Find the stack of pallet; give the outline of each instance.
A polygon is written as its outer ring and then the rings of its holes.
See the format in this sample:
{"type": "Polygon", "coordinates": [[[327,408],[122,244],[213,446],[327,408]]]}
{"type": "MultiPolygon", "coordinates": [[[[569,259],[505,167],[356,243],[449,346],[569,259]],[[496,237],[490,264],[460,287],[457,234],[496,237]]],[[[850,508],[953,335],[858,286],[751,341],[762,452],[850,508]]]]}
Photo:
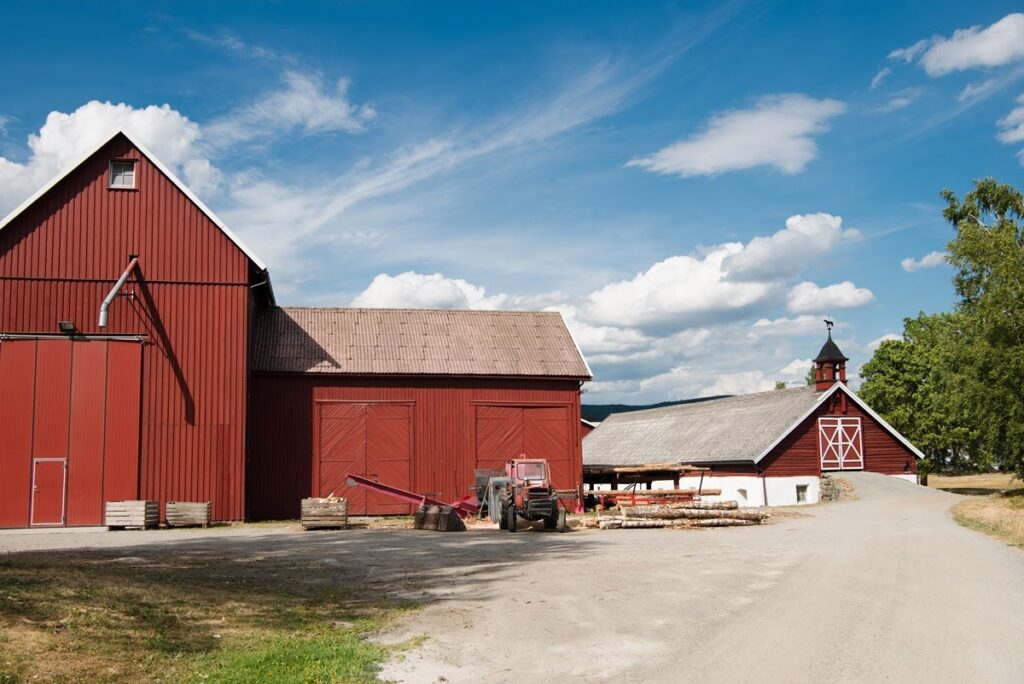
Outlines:
{"type": "Polygon", "coordinates": [[[159,501],[153,500],[129,500],[125,501],[106,501],[105,516],[105,524],[109,530],[118,529],[147,529],[159,527],[159,501]]]}
{"type": "Polygon", "coordinates": [[[200,526],[204,528],[208,527],[211,521],[211,502],[178,502],[168,501],[166,505],[166,521],[168,526],[177,527],[200,526]]]}
{"type": "Polygon", "coordinates": [[[307,498],[301,500],[301,524],[304,529],[321,529],[328,528],[341,529],[347,527],[348,523],[347,504],[347,499],[335,497],[325,498],[307,498]]]}
{"type": "Polygon", "coordinates": [[[605,529],[705,527],[743,526],[759,524],[770,516],[769,512],[758,510],[740,510],[736,501],[707,502],[701,501],[690,501],[686,502],[660,503],[646,505],[619,505],[620,516],[602,516],[599,520],[599,528],[605,529]]]}

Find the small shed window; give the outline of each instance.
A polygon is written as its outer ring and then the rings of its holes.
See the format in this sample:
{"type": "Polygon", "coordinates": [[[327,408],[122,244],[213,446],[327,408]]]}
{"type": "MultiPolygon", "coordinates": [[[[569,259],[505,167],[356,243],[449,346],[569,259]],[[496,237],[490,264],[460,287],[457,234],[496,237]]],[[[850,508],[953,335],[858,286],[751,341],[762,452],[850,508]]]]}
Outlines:
{"type": "Polygon", "coordinates": [[[796,499],[797,503],[804,503],[807,501],[807,497],[808,485],[796,485],[796,499]]]}
{"type": "Polygon", "coordinates": [[[135,161],[131,160],[113,160],[110,164],[110,178],[109,187],[116,189],[135,189],[135,161]]]}

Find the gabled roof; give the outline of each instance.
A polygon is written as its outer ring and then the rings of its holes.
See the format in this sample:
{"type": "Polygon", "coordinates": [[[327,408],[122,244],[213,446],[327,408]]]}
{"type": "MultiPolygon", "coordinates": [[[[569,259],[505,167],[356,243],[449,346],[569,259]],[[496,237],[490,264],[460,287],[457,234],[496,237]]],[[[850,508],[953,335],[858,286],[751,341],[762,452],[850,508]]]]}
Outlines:
{"type": "Polygon", "coordinates": [[[272,307],[260,312],[255,319],[252,367],[256,372],[365,375],[369,374],[546,377],[589,379],[592,375],[559,312],[272,307]]]}
{"type": "Polygon", "coordinates": [[[116,132],[46,184],[0,221],[0,231],[50,190],[120,134],[129,140],[145,157],[204,213],[250,260],[260,271],[267,271],[267,265],[235,235],[220,218],[215,215],[182,181],[153,154],[123,129],[116,132]]]}
{"type": "Polygon", "coordinates": [[[610,415],[583,442],[583,465],[636,465],[665,462],[699,464],[746,462],[758,463],[836,392],[843,392],[920,459],[924,455],[842,383],[836,383],[825,392],[816,392],[813,387],[778,390],[648,410],[610,415]]]}

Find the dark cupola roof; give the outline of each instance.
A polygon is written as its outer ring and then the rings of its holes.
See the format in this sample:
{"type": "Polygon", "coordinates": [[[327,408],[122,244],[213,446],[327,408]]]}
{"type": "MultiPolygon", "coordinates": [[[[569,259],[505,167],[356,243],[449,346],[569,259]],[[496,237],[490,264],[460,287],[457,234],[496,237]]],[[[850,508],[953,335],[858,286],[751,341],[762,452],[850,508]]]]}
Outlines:
{"type": "Polygon", "coordinates": [[[832,339],[829,331],[828,339],[821,349],[814,361],[815,363],[824,362],[846,362],[848,359],[841,351],[832,339]]]}

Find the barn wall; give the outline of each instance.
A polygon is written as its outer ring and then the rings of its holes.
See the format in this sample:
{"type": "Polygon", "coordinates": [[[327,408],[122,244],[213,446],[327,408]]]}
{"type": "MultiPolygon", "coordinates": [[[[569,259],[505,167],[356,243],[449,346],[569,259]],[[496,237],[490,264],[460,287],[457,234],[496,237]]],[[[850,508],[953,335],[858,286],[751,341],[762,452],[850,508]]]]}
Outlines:
{"type": "Polygon", "coordinates": [[[864,458],[864,470],[886,474],[916,474],[916,460],[913,454],[878,422],[839,391],[816,414],[809,417],[794,430],[762,461],[761,466],[769,477],[782,476],[821,475],[817,428],[817,418],[822,415],[851,416],[861,417],[864,458]]]}
{"type": "Polygon", "coordinates": [[[57,333],[57,321],[70,320],[84,333],[144,335],[141,421],[140,496],[162,500],[212,500],[215,519],[243,518],[245,421],[248,351],[249,261],[242,252],[188,198],[124,138],[118,136],[0,232],[0,333],[57,333]],[[133,275],[111,307],[108,328],[97,328],[98,307],[134,253],[140,257],[141,277],[133,275]],[[108,165],[111,158],[136,158],[136,190],[108,190],[108,165]]]}
{"type": "Polygon", "coordinates": [[[576,481],[555,482],[557,488],[573,488],[582,477],[582,457],[579,426],[579,383],[575,381],[540,381],[492,379],[341,378],[326,376],[289,376],[257,375],[252,379],[251,388],[247,482],[248,517],[252,519],[297,518],[300,499],[310,495],[313,455],[314,400],[410,402],[413,406],[413,440],[412,489],[450,500],[467,495],[475,467],[475,437],[476,407],[482,404],[543,405],[566,405],[573,471],[579,474],[576,481]]]}

